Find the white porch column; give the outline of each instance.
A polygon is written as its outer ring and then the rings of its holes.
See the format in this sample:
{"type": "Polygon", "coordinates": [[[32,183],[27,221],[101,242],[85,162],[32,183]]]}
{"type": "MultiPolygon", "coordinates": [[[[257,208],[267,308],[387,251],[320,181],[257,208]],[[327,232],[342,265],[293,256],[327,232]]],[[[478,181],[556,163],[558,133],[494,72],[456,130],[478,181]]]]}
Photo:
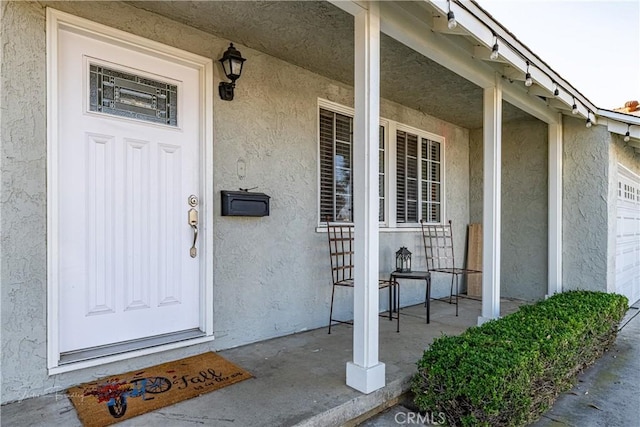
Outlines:
{"type": "Polygon", "coordinates": [[[378,360],[379,330],[379,314],[378,267],[379,262],[378,209],[378,160],[379,116],[380,20],[377,2],[367,2],[368,9],[355,14],[355,74],[354,79],[355,95],[354,142],[354,174],[353,178],[355,239],[354,254],[355,270],[353,348],[353,361],[346,364],[346,385],[364,393],[370,393],[385,386],[385,365],[378,360]]]}
{"type": "Polygon", "coordinates": [[[486,321],[499,318],[500,314],[501,224],[501,153],[502,143],[501,139],[502,121],[502,87],[501,76],[496,74],[494,87],[484,88],[483,135],[484,164],[483,205],[483,246],[482,291],[482,314],[478,319],[478,325],[486,321]]]}
{"type": "Polygon", "coordinates": [[[558,114],[558,119],[557,123],[548,125],[548,130],[549,134],[548,139],[549,154],[548,177],[549,181],[548,198],[548,285],[547,297],[552,296],[553,294],[562,292],[562,188],[563,177],[562,173],[563,167],[563,145],[562,114],[558,114]]]}

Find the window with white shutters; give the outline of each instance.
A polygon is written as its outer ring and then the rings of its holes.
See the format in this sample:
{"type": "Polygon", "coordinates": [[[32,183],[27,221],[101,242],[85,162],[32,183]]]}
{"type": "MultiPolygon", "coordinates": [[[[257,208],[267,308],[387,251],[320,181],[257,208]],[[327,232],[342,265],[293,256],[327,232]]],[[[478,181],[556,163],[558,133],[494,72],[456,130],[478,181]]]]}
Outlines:
{"type": "MultiPolygon", "coordinates": [[[[417,225],[421,218],[429,222],[441,223],[443,215],[443,203],[442,138],[401,125],[396,123],[398,130],[390,134],[386,132],[387,126],[392,126],[394,122],[381,120],[379,139],[379,222],[389,226],[404,225],[417,225]],[[386,173],[389,167],[396,170],[396,182],[388,182],[386,173]],[[395,199],[396,203],[395,211],[389,211],[389,201],[395,199]],[[394,155],[390,160],[389,154],[394,155]],[[390,218],[386,218],[386,212],[390,218]]],[[[327,218],[336,222],[353,222],[353,113],[346,107],[334,106],[329,102],[320,102],[319,114],[319,224],[324,223],[327,218]]]]}
{"type": "MultiPolygon", "coordinates": [[[[329,218],[333,221],[340,222],[353,222],[353,184],[352,179],[353,157],[353,117],[320,108],[320,214],[321,222],[329,218]]],[[[384,222],[385,190],[385,144],[384,127],[380,126],[379,145],[379,221],[384,222]]]]}
{"type": "Polygon", "coordinates": [[[440,223],[442,214],[441,203],[441,191],[442,187],[441,174],[441,143],[410,132],[398,130],[396,137],[396,223],[417,223],[422,219],[428,222],[440,223]]]}
{"type": "Polygon", "coordinates": [[[322,221],[329,217],[331,221],[348,222],[353,222],[353,185],[352,181],[353,127],[353,121],[351,117],[324,109],[320,109],[320,216],[322,221]]]}

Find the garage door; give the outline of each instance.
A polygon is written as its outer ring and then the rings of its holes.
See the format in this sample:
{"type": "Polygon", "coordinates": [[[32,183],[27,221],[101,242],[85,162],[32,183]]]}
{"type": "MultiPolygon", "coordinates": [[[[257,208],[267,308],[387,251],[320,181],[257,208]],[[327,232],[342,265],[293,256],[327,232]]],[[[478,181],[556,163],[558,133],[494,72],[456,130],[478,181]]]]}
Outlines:
{"type": "Polygon", "coordinates": [[[616,293],[622,294],[628,297],[630,305],[640,299],[640,178],[620,165],[618,165],[619,174],[618,179],[616,247],[616,293]]]}

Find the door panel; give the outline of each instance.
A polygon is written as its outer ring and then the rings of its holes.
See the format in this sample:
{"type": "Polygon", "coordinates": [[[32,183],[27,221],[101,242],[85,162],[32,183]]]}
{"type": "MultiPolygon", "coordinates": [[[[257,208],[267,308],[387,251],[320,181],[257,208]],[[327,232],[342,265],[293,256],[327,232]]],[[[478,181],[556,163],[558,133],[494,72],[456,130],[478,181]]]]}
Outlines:
{"type": "Polygon", "coordinates": [[[201,300],[200,257],[192,258],[189,253],[193,240],[193,231],[187,221],[189,194],[200,195],[201,141],[200,132],[201,108],[198,70],[116,44],[63,29],[59,34],[59,157],[57,178],[59,182],[59,239],[58,258],[60,277],[60,352],[67,352],[199,328],[202,308],[201,300]],[[104,110],[115,114],[91,111],[91,89],[89,68],[92,64],[121,72],[124,77],[139,76],[136,84],[122,80],[107,84],[96,96],[104,100],[110,96],[117,100],[104,110]],[[175,86],[177,93],[177,127],[145,120],[144,115],[164,101],[163,96],[141,90],[162,81],[175,86]],[[119,105],[123,107],[123,116],[117,116],[119,105]]]}

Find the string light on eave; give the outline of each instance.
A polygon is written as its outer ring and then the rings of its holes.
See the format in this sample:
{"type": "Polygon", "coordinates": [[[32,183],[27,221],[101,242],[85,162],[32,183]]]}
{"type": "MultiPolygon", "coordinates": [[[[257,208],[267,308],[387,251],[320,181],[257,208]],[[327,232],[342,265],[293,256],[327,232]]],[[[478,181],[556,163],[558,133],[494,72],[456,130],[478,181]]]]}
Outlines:
{"type": "Polygon", "coordinates": [[[626,132],[624,136],[624,142],[629,142],[630,140],[630,124],[628,124],[628,127],[626,132]]]}
{"type": "Polygon", "coordinates": [[[451,9],[451,0],[448,0],[448,6],[447,21],[448,21],[447,25],[450,30],[454,29],[457,25],[457,21],[456,21],[454,12],[451,9]]]}
{"type": "Polygon", "coordinates": [[[554,88],[555,88],[553,93],[554,97],[558,97],[559,95],[559,90],[558,86],[556,82],[553,82],[554,88]]]}
{"type": "Polygon", "coordinates": [[[592,126],[592,122],[590,118],[590,116],[591,112],[589,110],[587,114],[586,124],[586,128],[591,128],[592,126]]]}
{"type": "Polygon", "coordinates": [[[532,86],[533,82],[531,75],[529,71],[529,67],[530,65],[528,61],[526,63],[527,67],[525,77],[525,86],[529,87],[532,86]]]}
{"type": "Polygon", "coordinates": [[[492,51],[490,55],[490,59],[493,60],[497,60],[499,56],[499,47],[498,40],[497,36],[493,36],[495,37],[495,42],[492,48],[492,51]]]}
{"type": "Polygon", "coordinates": [[[574,96],[573,101],[572,110],[572,114],[576,115],[579,112],[575,98],[574,96]]]}

